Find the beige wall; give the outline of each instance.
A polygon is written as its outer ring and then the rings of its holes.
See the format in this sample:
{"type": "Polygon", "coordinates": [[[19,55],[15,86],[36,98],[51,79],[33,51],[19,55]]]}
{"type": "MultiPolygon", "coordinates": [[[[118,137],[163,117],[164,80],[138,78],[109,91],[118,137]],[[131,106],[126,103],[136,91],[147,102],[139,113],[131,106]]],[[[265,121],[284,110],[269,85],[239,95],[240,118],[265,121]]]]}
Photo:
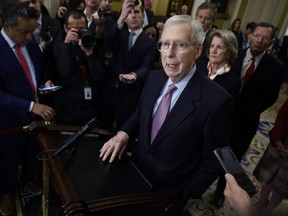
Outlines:
{"type": "MultiPolygon", "coordinates": [[[[230,25],[234,19],[238,17],[242,19],[242,29],[244,29],[247,23],[251,21],[259,22],[260,21],[267,21],[278,27],[279,31],[279,37],[282,39],[288,29],[288,1],[286,0],[247,0],[230,0],[230,2],[228,10],[229,18],[226,19],[218,17],[215,24],[220,28],[227,29],[230,25]]],[[[168,7],[169,0],[153,0],[152,8],[156,16],[157,15],[165,15],[168,7]]],[[[48,9],[52,17],[56,14],[58,6],[60,5],[60,0],[39,0],[44,2],[44,4],[48,9]]],[[[114,0],[113,5],[113,10],[121,10],[123,0],[114,0]]],[[[194,4],[193,6],[191,15],[195,18],[196,9],[198,5],[206,0],[194,0],[194,4]]]]}
{"type": "MultiPolygon", "coordinates": [[[[169,0],[153,0],[152,9],[156,15],[166,15],[167,7],[168,9],[168,4],[169,0]]],[[[114,0],[113,5],[113,10],[120,11],[121,9],[123,0],[122,1],[118,0],[114,0]]]]}
{"type": "Polygon", "coordinates": [[[48,10],[51,16],[54,17],[55,17],[55,16],[57,12],[57,10],[60,4],[60,0],[42,0],[42,1],[48,10]]]}

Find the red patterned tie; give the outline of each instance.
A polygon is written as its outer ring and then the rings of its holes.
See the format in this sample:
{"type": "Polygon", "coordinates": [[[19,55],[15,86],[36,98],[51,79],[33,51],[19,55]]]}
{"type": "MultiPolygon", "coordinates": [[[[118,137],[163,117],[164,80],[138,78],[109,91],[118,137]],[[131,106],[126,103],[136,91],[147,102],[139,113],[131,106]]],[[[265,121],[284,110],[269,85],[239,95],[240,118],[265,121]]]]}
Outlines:
{"type": "Polygon", "coordinates": [[[29,67],[28,66],[27,62],[24,56],[21,51],[21,49],[19,45],[16,45],[16,52],[20,63],[25,72],[27,78],[31,87],[32,91],[32,98],[35,102],[36,96],[35,87],[33,82],[32,79],[32,78],[29,67]]]}
{"type": "Polygon", "coordinates": [[[172,83],[169,87],[167,91],[165,93],[158,107],[154,116],[152,124],[151,137],[151,143],[152,143],[162,125],[169,111],[170,107],[171,100],[173,92],[178,88],[172,83]]]}
{"type": "Polygon", "coordinates": [[[247,84],[247,83],[252,75],[254,71],[255,65],[254,66],[255,59],[253,56],[251,63],[246,72],[243,83],[243,88],[245,88],[247,84]]]}

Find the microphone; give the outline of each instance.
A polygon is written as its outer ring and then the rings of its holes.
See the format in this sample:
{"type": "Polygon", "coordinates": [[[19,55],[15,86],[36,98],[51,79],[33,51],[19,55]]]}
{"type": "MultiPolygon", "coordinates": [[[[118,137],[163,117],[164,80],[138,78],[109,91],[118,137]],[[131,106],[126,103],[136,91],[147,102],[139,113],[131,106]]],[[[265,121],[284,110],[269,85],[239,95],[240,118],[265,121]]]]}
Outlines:
{"type": "Polygon", "coordinates": [[[99,121],[95,118],[93,118],[88,122],[76,133],[67,139],[64,143],[58,150],[54,152],[51,158],[55,157],[56,156],[61,153],[61,152],[69,147],[75,143],[83,136],[91,130],[98,122],[99,121]]]}

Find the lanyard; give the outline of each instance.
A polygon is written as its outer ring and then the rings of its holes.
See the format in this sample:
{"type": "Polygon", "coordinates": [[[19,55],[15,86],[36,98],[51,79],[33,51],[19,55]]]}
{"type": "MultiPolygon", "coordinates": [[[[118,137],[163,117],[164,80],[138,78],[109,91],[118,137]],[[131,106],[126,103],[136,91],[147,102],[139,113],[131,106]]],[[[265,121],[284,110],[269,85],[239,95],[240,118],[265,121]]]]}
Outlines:
{"type": "Polygon", "coordinates": [[[84,80],[86,81],[87,80],[87,76],[86,65],[80,62],[80,60],[78,56],[75,56],[77,61],[79,64],[82,75],[84,80]]]}

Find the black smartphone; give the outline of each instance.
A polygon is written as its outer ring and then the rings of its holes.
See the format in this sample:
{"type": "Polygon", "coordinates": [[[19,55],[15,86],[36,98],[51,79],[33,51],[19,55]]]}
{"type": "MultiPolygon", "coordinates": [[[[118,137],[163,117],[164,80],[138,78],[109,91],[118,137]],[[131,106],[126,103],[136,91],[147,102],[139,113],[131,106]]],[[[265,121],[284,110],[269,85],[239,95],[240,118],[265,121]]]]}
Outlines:
{"type": "Polygon", "coordinates": [[[226,146],[226,147],[215,149],[213,152],[220,163],[225,172],[228,173],[232,174],[235,178],[240,187],[244,189],[250,196],[252,196],[256,193],[256,189],[240,164],[232,150],[229,146],[226,146]]]}

